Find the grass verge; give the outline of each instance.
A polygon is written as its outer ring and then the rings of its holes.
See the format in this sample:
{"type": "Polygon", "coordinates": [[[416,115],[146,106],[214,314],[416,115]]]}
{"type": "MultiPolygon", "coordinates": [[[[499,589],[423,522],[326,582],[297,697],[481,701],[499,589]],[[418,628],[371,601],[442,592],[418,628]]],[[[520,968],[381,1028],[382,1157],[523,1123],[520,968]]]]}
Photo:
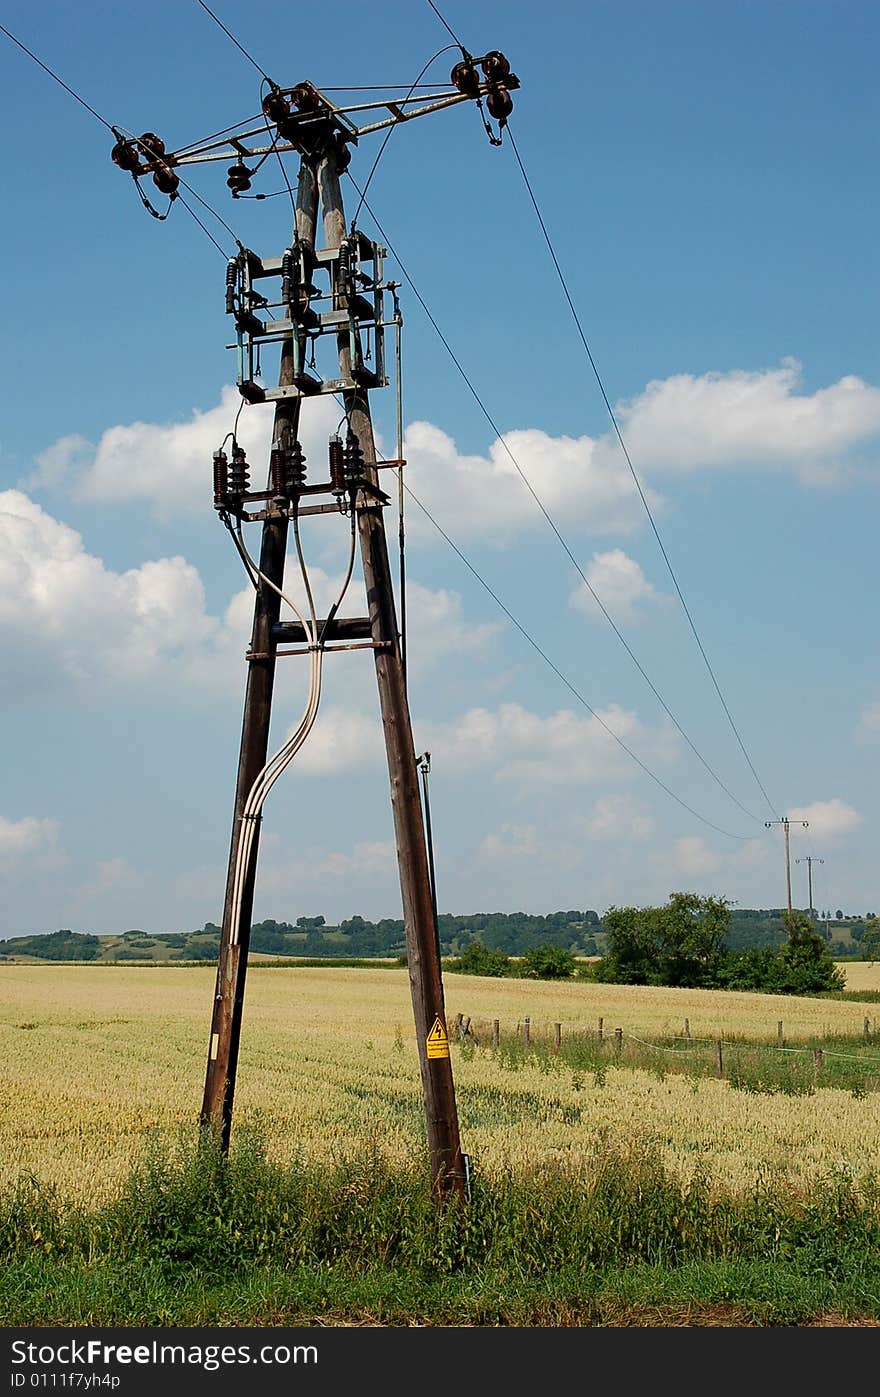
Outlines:
{"type": "Polygon", "coordinates": [[[589,1180],[550,1170],[533,1180],[476,1178],[471,1203],[435,1209],[419,1162],[392,1171],[376,1158],[341,1162],[331,1170],[267,1162],[259,1137],[240,1137],[228,1161],[220,1157],[210,1139],[182,1138],[173,1152],[152,1144],[116,1200],[97,1211],[76,1207],[26,1177],[0,1201],[0,1325],[15,1326],[489,1325],[494,1326],[859,1324],[880,1320],[880,1189],[875,1179],[857,1185],[843,1172],[832,1172],[806,1201],[761,1182],[748,1198],[719,1197],[698,1180],[682,1190],[651,1154],[605,1160],[589,1180]]]}

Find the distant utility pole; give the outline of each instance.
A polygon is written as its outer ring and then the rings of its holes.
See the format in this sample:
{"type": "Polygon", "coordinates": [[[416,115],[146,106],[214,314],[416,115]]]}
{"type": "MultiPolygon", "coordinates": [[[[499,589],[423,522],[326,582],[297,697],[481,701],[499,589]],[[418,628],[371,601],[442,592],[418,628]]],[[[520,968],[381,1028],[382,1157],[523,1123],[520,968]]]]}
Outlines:
{"type": "Polygon", "coordinates": [[[808,870],[808,885],[809,907],[809,914],[812,920],[816,920],[814,914],[812,884],[812,864],[815,862],[819,864],[824,864],[824,859],[813,856],[806,856],[803,858],[796,859],[796,863],[806,862],[808,870]]]}
{"type": "Polygon", "coordinates": [[[267,488],[252,488],[249,465],[233,429],[213,455],[214,504],[247,568],[256,591],[226,892],[201,1120],[216,1130],[222,1151],[229,1148],[263,802],[275,781],[307,738],[317,713],[324,657],[338,649],[373,651],[388,767],[410,982],[423,1091],[432,1187],[436,1198],[467,1195],[467,1158],[462,1155],[442,987],[430,829],[426,830],[428,753],[416,758],[383,512],[390,499],[379,486],[380,468],[396,468],[402,493],[403,458],[382,462],[375,451],[369,393],[387,386],[384,330],[397,329],[398,439],[401,435],[399,317],[395,283],[384,278],[385,249],[356,226],[367,187],[348,226],[339,182],[360,139],[418,117],[473,100],[503,127],[519,82],[498,50],[475,58],[463,50],[445,92],[364,101],[342,108],[308,81],[284,88],[269,80],[260,118],[171,153],[154,133],[131,139],[120,132],[111,158],[137,181],[147,175],[173,202],[182,166],[231,159],[226,182],[234,197],[241,196],[269,157],[296,152],[301,164],[291,242],[280,256],[265,257],[241,245],[226,268],[226,310],[235,324],[239,391],[245,403],[275,405],[267,488]],[[300,541],[299,520],[306,515],[349,520],[352,554],[359,539],[368,615],[356,618],[337,617],[342,595],[318,621],[300,541]],[[309,655],[312,675],[309,703],[297,732],[267,761],[275,666],[279,657],[309,655]],[[329,443],[327,465],[308,472],[298,435],[302,400],[331,394],[344,410],[329,443]],[[311,615],[279,620],[290,523],[311,615]],[[281,349],[278,386],[263,386],[260,353],[271,345],[281,349]],[[242,524],[262,523],[259,564],[244,545],[242,524]],[[336,342],[330,374],[324,374],[315,356],[329,340],[336,342]],[[384,297],[394,291],[395,315],[388,319],[384,297]],[[425,811],[419,792],[419,768],[425,784],[425,811]],[[323,225],[324,247],[317,246],[319,218],[323,225]],[[351,117],[364,114],[367,124],[356,126],[351,117]],[[224,448],[231,436],[231,462],[224,448]]]}
{"type": "MultiPolygon", "coordinates": [[[[784,838],[786,873],[787,903],[789,915],[792,911],[791,876],[790,867],[790,822],[787,816],[779,819],[765,822],[765,827],[770,828],[774,825],[782,825],[784,833],[784,838]]],[[[806,829],[808,821],[794,821],[806,829]]]]}

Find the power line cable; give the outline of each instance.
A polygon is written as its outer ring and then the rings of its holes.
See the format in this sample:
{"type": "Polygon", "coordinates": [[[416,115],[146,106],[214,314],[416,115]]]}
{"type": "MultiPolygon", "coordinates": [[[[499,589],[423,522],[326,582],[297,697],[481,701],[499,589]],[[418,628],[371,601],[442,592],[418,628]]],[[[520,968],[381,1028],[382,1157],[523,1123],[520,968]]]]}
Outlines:
{"type": "Polygon", "coordinates": [[[114,127],[92,107],[75,91],[22,42],[18,38],[2,25],[0,25],[0,30],[70,95],[94,117],[113,134],[114,127]]]}
{"type": "Polygon", "coordinates": [[[766,802],[775,814],[775,808],[759,776],[730,711],[678,581],[635,468],[578,315],[545,222],[524,166],[512,132],[508,124],[508,132],[512,148],[576,327],[623,453],[661,553],[693,635],[727,719],[750,770],[766,802]]]}
{"type": "Polygon", "coordinates": [[[428,0],[428,4],[454,41],[456,45],[465,55],[466,51],[458,38],[446,20],[432,0],[428,0]]]}
{"type": "MultiPolygon", "coordinates": [[[[114,136],[118,136],[121,128],[112,125],[56,73],[4,26],[0,25],[0,30],[114,136]]],[[[237,244],[241,248],[241,243],[234,232],[221,216],[184,180],[179,176],[181,183],[199,203],[219,221],[237,244]]],[[[184,199],[179,194],[174,197],[179,199],[181,203],[209,239],[225,258],[227,254],[184,199]]],[[[135,182],[141,201],[151,214],[160,221],[165,221],[171,208],[161,215],[153,208],[136,181],[135,182]]],[[[136,144],[140,144],[140,138],[132,137],[136,144]]]]}
{"type": "MultiPolygon", "coordinates": [[[[679,797],[620,739],[583,697],[555,665],[537,643],[513,615],[461,552],[413,492],[406,486],[407,491],[453,549],[484,588],[488,592],[517,628],[583,705],[603,728],[652,780],[682,807],[702,822],[727,837],[738,839],[746,838],[746,836],[734,835],[711,822],[694,809],[679,797]]],[[[393,254],[397,259],[413,290],[423,307],[430,320],[457,366],[464,376],[468,385],[485,415],[486,411],[448,343],[437,325],[426,304],[409,276],[391,244],[384,233],[375,214],[366,202],[365,197],[366,189],[362,192],[358,190],[361,195],[362,204],[367,207],[393,254]]],[[[34,54],[1,24],[0,30],[4,33],[49,75],[72,96],[103,125],[115,135],[114,127],[108,122],[34,54]]],[[[181,179],[184,186],[224,227],[241,247],[241,244],[234,232],[220,215],[185,181],[181,179]]],[[[225,253],[199,218],[182,197],[178,194],[180,201],[221,254],[225,257],[225,253]]],[[[196,0],[211,16],[258,69],[262,74],[262,70],[225,27],[202,0],[196,0]]],[[[501,435],[491,418],[486,414],[497,436],[501,439],[501,435]]],[[[439,56],[448,49],[439,51],[430,61],[439,56]]],[[[273,81],[263,72],[263,77],[269,82],[273,81]]],[[[413,85],[413,89],[417,84],[420,78],[413,85]]],[[[460,47],[456,39],[456,46],[460,47]]],[[[422,72],[426,71],[427,66],[422,72]]]]}
{"type": "Polygon", "coordinates": [[[271,86],[273,81],[248,51],[203,0],[196,1],[214,21],[252,65],[271,86]]]}
{"type": "Polygon", "coordinates": [[[409,486],[405,484],[404,488],[416,504],[478,582],[521,634],[579,702],[622,749],[661,789],[690,814],[712,829],[726,837],[738,840],[748,840],[751,836],[734,834],[717,825],[701,814],[679,796],[618,736],[554,662],[547,653],[509,609],[490,585],[477,570],[409,486]]]}
{"type": "Polygon", "coordinates": [[[194,211],[187,203],[183,196],[178,193],[176,197],[176,201],[180,202],[217,249],[224,260],[228,261],[228,254],[210,232],[206,226],[194,211]]]}
{"type": "MultiPolygon", "coordinates": [[[[384,152],[393,133],[399,123],[392,124],[386,133],[369,173],[352,220],[352,226],[356,226],[358,216],[366,198],[366,194],[384,152]]],[[[452,46],[446,46],[431,57],[423,66],[418,76],[408,89],[406,101],[419,84],[424,74],[441,55],[448,52],[452,46]]]]}
{"type": "MultiPolygon", "coordinates": [[[[587,577],[557,525],[524,472],[497,424],[484,403],[430,310],[369,203],[361,199],[444,346],[488,423],[578,574],[653,694],[688,746],[715,782],[744,814],[759,823],[758,818],[737,797],[699,751],[654,684],[587,577]]],[[[358,187],[350,174],[351,183],[358,187]]]]}

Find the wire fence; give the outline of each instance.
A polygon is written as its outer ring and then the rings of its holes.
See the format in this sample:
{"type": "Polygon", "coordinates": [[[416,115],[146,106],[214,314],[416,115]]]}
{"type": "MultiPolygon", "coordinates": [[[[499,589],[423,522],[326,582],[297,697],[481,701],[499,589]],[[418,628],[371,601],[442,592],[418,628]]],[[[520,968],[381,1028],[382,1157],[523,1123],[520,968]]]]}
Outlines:
{"type": "Polygon", "coordinates": [[[617,1027],[609,1029],[602,1018],[592,1027],[580,1026],[563,1031],[563,1023],[539,1024],[527,1016],[503,1030],[499,1019],[477,1021],[460,1013],[449,1025],[449,1038],[465,1047],[485,1047],[515,1056],[525,1053],[553,1056],[571,1066],[593,1066],[610,1061],[629,1068],[646,1065],[637,1059],[659,1055],[673,1072],[714,1075],[746,1089],[792,1091],[811,1090],[818,1085],[851,1087],[854,1091],[880,1090],[880,1054],[851,1051],[825,1044],[843,1041],[849,1046],[860,1038],[867,1048],[880,1042],[875,1020],[864,1017],[861,1033],[815,1034],[808,1042],[794,1045],[783,1041],[783,1022],[776,1021],[777,1043],[724,1036],[721,1032],[709,1038],[691,1034],[687,1025],[685,1035],[674,1035],[666,1042],[656,1042],[617,1027]],[[852,1063],[869,1074],[850,1082],[852,1063]]]}

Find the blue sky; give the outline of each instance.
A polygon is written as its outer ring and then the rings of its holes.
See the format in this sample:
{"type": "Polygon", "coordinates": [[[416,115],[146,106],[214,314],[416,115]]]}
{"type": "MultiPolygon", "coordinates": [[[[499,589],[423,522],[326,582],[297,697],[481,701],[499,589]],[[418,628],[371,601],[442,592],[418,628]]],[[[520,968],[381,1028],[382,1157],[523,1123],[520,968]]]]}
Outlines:
{"type": "MultiPolygon", "coordinates": [[[[694,815],[642,773],[529,645],[438,533],[410,506],[411,703],[417,748],[432,750],[432,806],[441,910],[549,910],[662,900],[674,889],[721,893],[743,906],[781,906],[786,895],[781,831],[763,822],[781,814],[810,821],[792,834],[792,859],[812,854],[817,907],[880,911],[876,867],[880,686],[875,617],[880,376],[876,152],[880,10],[867,3],[500,3],[445,4],[443,13],[473,52],[502,48],[522,81],[510,124],[666,549],[769,806],[741,752],[696,647],[570,317],[510,146],[492,149],[468,106],[396,130],[371,186],[368,199],[514,455],[679,725],[749,814],[732,802],[677,732],[601,615],[455,369],[409,286],[403,284],[406,450],[412,487],[467,558],[587,702],[694,815]]],[[[210,460],[237,411],[221,255],[180,205],[163,225],[150,218],[110,156],[107,130],[0,34],[0,71],[8,109],[0,450],[0,605],[6,750],[0,805],[1,936],[53,930],[187,929],[221,917],[251,607],[241,566],[211,507],[210,460]]],[[[375,684],[368,656],[330,656],[317,728],[266,804],[255,916],[398,916],[400,904],[375,684]]],[[[171,149],[258,110],[260,76],[193,0],[138,6],[9,3],[2,22],[110,122],[162,135],[171,149]]],[[[217,0],[216,12],[279,83],[408,83],[450,39],[426,3],[286,5],[217,0]]],[[[231,201],[220,164],[186,176],[250,247],[276,256],[289,241],[289,201],[231,201]]],[[[317,588],[329,590],[344,565],[344,530],[323,519],[305,533],[317,588]]],[[[301,661],[280,664],[272,745],[297,721],[306,685],[301,661]]],[[[308,403],[301,431],[311,460],[319,460],[336,413],[308,403]]],[[[247,409],[240,430],[258,460],[271,409],[247,409]]],[[[372,395],[382,440],[393,445],[392,393],[372,395]]],[[[362,180],[379,145],[365,137],[350,168],[362,180]]],[[[233,247],[223,225],[194,205],[225,252],[233,247]]],[[[792,865],[796,903],[807,902],[804,864],[792,865]]],[[[427,76],[444,82],[456,55],[445,53],[427,76]]],[[[263,191],[282,187],[270,163],[263,191]]]]}

